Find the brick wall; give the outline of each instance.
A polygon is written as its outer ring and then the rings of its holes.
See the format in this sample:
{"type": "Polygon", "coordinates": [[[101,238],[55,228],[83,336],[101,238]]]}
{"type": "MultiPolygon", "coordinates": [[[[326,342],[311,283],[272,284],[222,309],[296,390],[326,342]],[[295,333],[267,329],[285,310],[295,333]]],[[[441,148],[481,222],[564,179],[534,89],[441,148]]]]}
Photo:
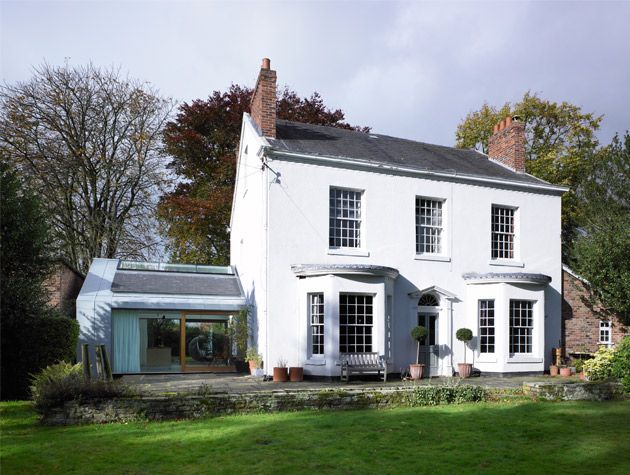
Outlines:
{"type": "Polygon", "coordinates": [[[51,274],[44,284],[49,293],[49,304],[68,316],[74,319],[76,314],[76,299],[79,293],[84,280],[85,279],[63,262],[57,262],[54,266],[51,274]]]}
{"type": "Polygon", "coordinates": [[[518,172],[525,172],[525,162],[526,158],[525,149],[525,127],[524,123],[518,120],[507,117],[494,127],[494,134],[488,138],[488,156],[492,159],[518,172]]]}
{"type": "MultiPolygon", "coordinates": [[[[608,319],[601,313],[597,307],[592,308],[588,300],[589,292],[587,284],[563,269],[563,296],[562,309],[563,331],[563,344],[566,355],[576,352],[595,352],[599,345],[599,327],[601,319],[608,319]]],[[[629,329],[623,326],[616,317],[611,317],[613,345],[617,343],[627,334],[629,329]]]]}
{"type": "Polygon", "coordinates": [[[251,114],[252,118],[258,127],[259,131],[264,137],[276,138],[276,71],[270,70],[270,63],[269,59],[265,58],[262,65],[251,102],[251,114]]]}

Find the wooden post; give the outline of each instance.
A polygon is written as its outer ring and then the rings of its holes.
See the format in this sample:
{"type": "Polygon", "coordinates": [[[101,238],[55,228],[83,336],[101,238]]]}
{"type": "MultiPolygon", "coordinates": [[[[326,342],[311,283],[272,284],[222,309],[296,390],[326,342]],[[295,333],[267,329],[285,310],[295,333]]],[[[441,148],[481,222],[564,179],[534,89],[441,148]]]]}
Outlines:
{"type": "Polygon", "coordinates": [[[81,347],[82,361],[84,379],[89,380],[91,379],[90,359],[89,354],[89,344],[82,344],[81,347]]]}
{"type": "Polygon", "coordinates": [[[102,352],[101,345],[96,345],[95,348],[96,363],[96,367],[97,379],[105,379],[102,352]]]}
{"type": "Polygon", "coordinates": [[[107,381],[112,381],[113,379],[111,367],[107,351],[106,345],[98,345],[100,346],[102,362],[104,379],[107,381]]]}

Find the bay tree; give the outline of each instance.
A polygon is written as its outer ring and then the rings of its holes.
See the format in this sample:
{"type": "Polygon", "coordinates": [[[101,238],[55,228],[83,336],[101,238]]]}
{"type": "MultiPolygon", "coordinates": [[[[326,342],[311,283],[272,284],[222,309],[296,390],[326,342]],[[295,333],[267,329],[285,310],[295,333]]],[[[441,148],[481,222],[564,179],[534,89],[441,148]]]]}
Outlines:
{"type": "Polygon", "coordinates": [[[13,84],[6,84],[0,88],[0,154],[15,164],[20,172],[31,179],[41,197],[50,220],[57,253],[82,272],[86,272],[92,259],[96,257],[146,258],[159,249],[160,241],[155,218],[155,207],[166,178],[160,138],[160,134],[172,108],[172,102],[163,98],[149,85],[122,75],[120,70],[93,66],[53,66],[46,64],[36,68],[31,79],[13,84]]]}

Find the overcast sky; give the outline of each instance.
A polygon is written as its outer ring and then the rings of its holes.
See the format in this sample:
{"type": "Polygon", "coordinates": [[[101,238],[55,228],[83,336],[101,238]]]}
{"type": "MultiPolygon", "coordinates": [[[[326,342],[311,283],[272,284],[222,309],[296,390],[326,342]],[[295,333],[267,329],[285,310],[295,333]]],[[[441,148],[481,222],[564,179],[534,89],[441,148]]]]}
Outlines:
{"type": "Polygon", "coordinates": [[[88,1],[0,1],[1,74],[4,81],[11,83],[31,77],[33,65],[43,63],[81,65],[91,61],[98,65],[117,65],[132,76],[150,82],[164,94],[181,101],[207,97],[212,90],[224,90],[232,83],[253,86],[263,57],[270,57],[280,85],[287,84],[304,96],[318,90],[329,107],[344,109],[349,123],[372,126],[375,132],[452,146],[456,127],[469,111],[479,108],[484,101],[496,105],[520,99],[526,90],[538,92],[544,98],[577,104],[587,111],[605,115],[599,139],[607,143],[615,132],[630,129],[630,2],[379,2],[357,1],[336,2],[88,1]]]}

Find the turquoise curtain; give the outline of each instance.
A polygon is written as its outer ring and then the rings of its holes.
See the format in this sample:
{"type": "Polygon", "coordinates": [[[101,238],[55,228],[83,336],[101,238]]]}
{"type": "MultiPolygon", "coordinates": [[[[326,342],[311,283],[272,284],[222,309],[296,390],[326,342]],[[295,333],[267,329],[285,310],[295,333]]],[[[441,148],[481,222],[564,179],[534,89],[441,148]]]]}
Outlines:
{"type": "Polygon", "coordinates": [[[135,311],[119,310],[113,310],[113,364],[114,372],[127,373],[140,372],[140,328],[138,315],[135,311]]]}

